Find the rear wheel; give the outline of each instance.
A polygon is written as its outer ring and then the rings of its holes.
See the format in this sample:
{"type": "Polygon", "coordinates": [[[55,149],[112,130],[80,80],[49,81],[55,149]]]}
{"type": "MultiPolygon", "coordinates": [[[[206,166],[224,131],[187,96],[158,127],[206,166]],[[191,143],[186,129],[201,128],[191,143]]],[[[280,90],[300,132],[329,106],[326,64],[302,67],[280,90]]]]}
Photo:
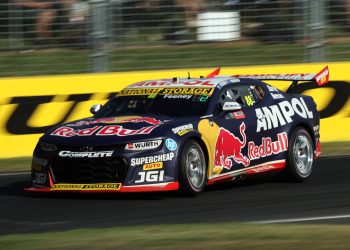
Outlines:
{"type": "Polygon", "coordinates": [[[180,187],[180,191],[185,195],[194,196],[202,192],[205,186],[207,178],[206,177],[206,162],[205,157],[203,151],[201,147],[197,142],[193,140],[188,140],[185,144],[182,149],[180,157],[179,176],[180,187]]]}
{"type": "Polygon", "coordinates": [[[303,128],[298,127],[294,130],[290,138],[288,151],[287,164],[284,174],[288,179],[293,181],[302,182],[309,178],[312,172],[314,160],[314,148],[311,137],[307,131],[303,128]]]}

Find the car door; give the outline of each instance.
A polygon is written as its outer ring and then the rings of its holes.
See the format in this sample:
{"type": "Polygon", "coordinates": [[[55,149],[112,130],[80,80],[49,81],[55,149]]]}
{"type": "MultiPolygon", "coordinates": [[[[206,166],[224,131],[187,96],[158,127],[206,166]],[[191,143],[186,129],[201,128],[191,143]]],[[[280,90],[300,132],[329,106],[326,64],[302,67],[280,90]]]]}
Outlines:
{"type": "Polygon", "coordinates": [[[255,84],[248,84],[241,84],[225,86],[220,93],[217,102],[217,108],[215,115],[219,128],[219,134],[216,142],[214,159],[215,163],[215,168],[222,168],[221,174],[228,172],[237,171],[255,164],[254,159],[252,160],[249,153],[249,146],[253,142],[261,140],[260,134],[256,134],[256,120],[255,107],[264,99],[264,92],[261,87],[255,84]],[[241,107],[240,109],[228,111],[223,111],[223,105],[227,102],[237,102],[241,107]]]}

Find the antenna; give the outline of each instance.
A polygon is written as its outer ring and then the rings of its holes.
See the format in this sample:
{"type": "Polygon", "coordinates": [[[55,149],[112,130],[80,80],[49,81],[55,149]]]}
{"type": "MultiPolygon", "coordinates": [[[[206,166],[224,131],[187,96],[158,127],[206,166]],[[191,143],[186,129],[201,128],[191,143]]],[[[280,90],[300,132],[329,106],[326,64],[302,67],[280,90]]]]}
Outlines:
{"type": "Polygon", "coordinates": [[[191,79],[190,72],[188,72],[188,79],[191,79]]]}

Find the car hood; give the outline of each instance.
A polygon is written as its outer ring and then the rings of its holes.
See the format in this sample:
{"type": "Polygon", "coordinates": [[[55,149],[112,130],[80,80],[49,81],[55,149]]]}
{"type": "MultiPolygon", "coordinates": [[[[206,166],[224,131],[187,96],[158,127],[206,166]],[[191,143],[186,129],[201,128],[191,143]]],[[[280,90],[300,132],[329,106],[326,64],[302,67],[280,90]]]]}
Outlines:
{"type": "Polygon", "coordinates": [[[196,118],[173,118],[165,116],[124,116],[122,117],[94,118],[87,118],[67,123],[54,127],[43,136],[41,140],[46,142],[55,143],[59,145],[82,146],[112,145],[113,144],[126,143],[132,141],[144,140],[154,138],[164,137],[173,127],[196,120],[196,118]]]}

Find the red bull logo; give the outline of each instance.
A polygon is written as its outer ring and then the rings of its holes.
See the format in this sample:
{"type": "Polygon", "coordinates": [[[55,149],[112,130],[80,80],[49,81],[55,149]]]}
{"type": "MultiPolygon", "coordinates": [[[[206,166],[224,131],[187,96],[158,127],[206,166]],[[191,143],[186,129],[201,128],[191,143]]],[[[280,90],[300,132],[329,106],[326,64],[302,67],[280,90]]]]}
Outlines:
{"type": "Polygon", "coordinates": [[[248,144],[248,153],[249,157],[251,160],[256,159],[263,157],[269,156],[273,154],[277,154],[281,152],[286,151],[288,148],[288,137],[285,131],[284,133],[279,133],[277,136],[278,140],[276,141],[272,141],[271,137],[263,138],[262,137],[262,141],[261,145],[257,146],[256,146],[254,142],[250,141],[248,144]]]}
{"type": "Polygon", "coordinates": [[[132,123],[139,123],[144,122],[151,125],[158,125],[163,123],[163,122],[154,118],[146,117],[110,117],[106,118],[101,118],[96,120],[90,121],[79,121],[75,123],[67,125],[72,127],[79,126],[89,125],[96,124],[101,124],[99,123],[106,124],[125,123],[129,122],[132,123]]]}
{"type": "Polygon", "coordinates": [[[139,117],[135,118],[132,118],[124,120],[124,122],[128,122],[137,123],[143,122],[153,125],[157,125],[162,124],[162,121],[158,120],[154,118],[144,117],[139,117]]]}
{"type": "Polygon", "coordinates": [[[229,170],[233,164],[232,159],[237,163],[246,166],[250,165],[250,160],[242,154],[241,150],[245,147],[246,143],[245,127],[245,123],[240,124],[240,133],[242,137],[242,141],[237,137],[227,130],[221,127],[219,133],[216,143],[215,152],[215,166],[221,166],[229,170]]]}

